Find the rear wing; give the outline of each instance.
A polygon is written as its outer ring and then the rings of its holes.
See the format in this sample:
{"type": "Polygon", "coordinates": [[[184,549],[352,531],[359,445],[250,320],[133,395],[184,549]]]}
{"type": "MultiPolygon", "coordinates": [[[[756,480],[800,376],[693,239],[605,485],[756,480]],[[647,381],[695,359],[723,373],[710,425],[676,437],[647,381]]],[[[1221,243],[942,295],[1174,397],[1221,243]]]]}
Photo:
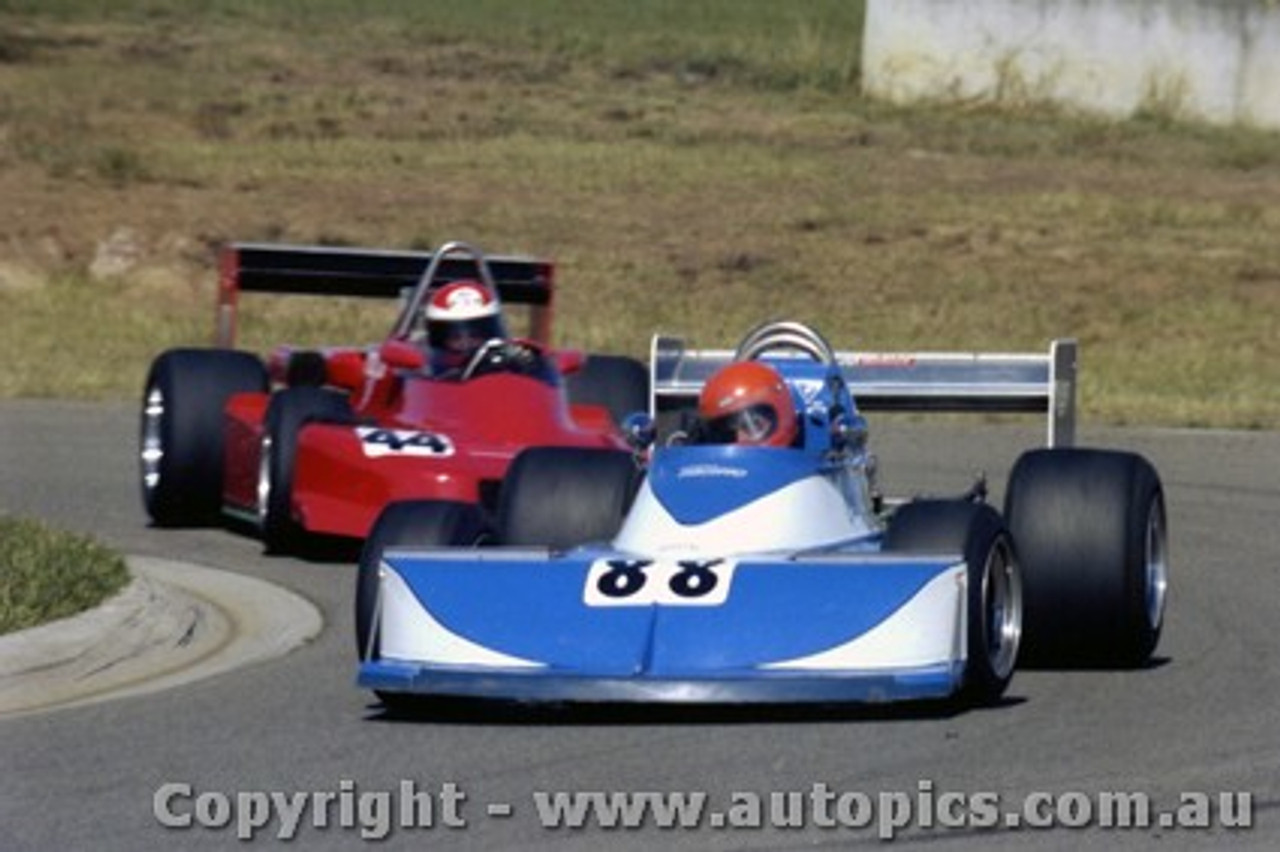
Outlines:
{"type": "MultiPolygon", "coordinates": [[[[1047,352],[1024,354],[986,353],[875,353],[836,352],[836,359],[859,408],[864,411],[1009,412],[1046,413],[1048,447],[1071,446],[1075,441],[1077,357],[1078,345],[1074,339],[1052,340],[1047,352]]],[[[687,348],[682,338],[654,336],[651,348],[651,409],[654,416],[693,405],[703,384],[716,370],[733,360],[734,350],[699,350],[687,348]]]]}
{"type": "MultiPolygon", "coordinates": [[[[231,243],[220,248],[215,344],[222,347],[234,347],[239,294],[247,292],[341,296],[397,300],[418,283],[436,255],[432,252],[247,243],[231,243]]],[[[555,264],[546,260],[516,256],[485,256],[501,302],[531,306],[530,338],[549,343],[555,264]]],[[[440,283],[477,276],[476,262],[468,257],[443,257],[434,280],[440,283]]]]}

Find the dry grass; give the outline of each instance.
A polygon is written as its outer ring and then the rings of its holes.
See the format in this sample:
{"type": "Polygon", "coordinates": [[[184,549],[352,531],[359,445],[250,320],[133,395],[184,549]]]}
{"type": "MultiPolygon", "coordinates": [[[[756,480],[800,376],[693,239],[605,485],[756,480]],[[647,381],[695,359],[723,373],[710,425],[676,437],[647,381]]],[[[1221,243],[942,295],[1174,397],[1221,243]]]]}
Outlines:
{"type": "MultiPolygon", "coordinates": [[[[890,109],[857,96],[858,5],[831,0],[795,3],[697,2],[318,2],[298,4],[135,2],[95,11],[87,1],[63,0],[0,13],[0,225],[1,395],[134,395],[152,355],[169,345],[207,340],[212,328],[212,246],[233,238],[417,248],[460,237],[495,251],[550,255],[560,262],[559,337],[566,344],[642,353],[653,330],[685,332],[708,344],[730,344],[749,324],[782,314],[815,323],[844,349],[1039,349],[1051,336],[1077,336],[1083,344],[1083,415],[1087,420],[1275,428],[1280,424],[1280,244],[1280,139],[1273,133],[1180,126],[1155,117],[1122,124],[1026,108],[890,109]]],[[[375,338],[390,315],[353,319],[348,311],[246,301],[246,345],[375,338]]]]}

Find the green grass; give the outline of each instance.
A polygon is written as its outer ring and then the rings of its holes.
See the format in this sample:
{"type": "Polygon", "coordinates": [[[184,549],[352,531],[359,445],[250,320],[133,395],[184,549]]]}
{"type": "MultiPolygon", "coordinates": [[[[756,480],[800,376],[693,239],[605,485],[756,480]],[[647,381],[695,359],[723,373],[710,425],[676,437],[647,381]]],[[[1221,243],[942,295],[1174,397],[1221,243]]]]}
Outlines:
{"type": "Polygon", "coordinates": [[[0,635],[75,614],[95,606],[125,587],[128,581],[127,567],[120,555],[89,538],[57,530],[34,520],[0,516],[0,635]]]}
{"type": "MultiPolygon", "coordinates": [[[[1114,122],[1031,104],[897,107],[864,99],[858,89],[862,4],[843,0],[653,0],[418,0],[9,2],[0,13],[0,323],[0,395],[116,397],[137,395],[150,358],[166,346],[205,342],[212,333],[213,247],[225,240],[268,240],[417,248],[457,237],[494,251],[549,255],[558,261],[557,334],[562,344],[643,354],[652,332],[685,333],[705,345],[731,345],[751,324],[780,315],[813,322],[843,349],[1037,350],[1058,335],[1082,340],[1081,417],[1087,421],[1276,428],[1280,421],[1280,339],[1273,330],[1280,302],[1280,135],[1256,130],[1183,124],[1155,114],[1114,122]],[[114,272],[101,256],[115,242],[127,256],[114,272]]],[[[243,345],[356,342],[376,338],[391,315],[307,302],[245,299],[243,345]]]]}

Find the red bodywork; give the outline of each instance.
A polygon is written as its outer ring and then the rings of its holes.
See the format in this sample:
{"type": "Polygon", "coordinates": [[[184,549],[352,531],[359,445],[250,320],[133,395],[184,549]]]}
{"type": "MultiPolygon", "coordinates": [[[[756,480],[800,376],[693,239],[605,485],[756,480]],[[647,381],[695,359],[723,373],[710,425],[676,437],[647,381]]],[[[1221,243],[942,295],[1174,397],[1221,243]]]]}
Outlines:
{"type": "MultiPolygon", "coordinates": [[[[438,499],[491,503],[514,455],[527,446],[563,445],[625,448],[605,409],[595,406],[568,406],[562,387],[516,373],[493,373],[461,383],[414,375],[389,375],[352,394],[359,425],[307,423],[298,434],[292,491],[294,517],[305,529],[315,532],[365,538],[382,507],[393,500],[438,499]]],[[[226,409],[224,503],[233,513],[256,513],[258,503],[259,459],[268,394],[242,394],[232,397],[226,409]]]]}
{"type": "MultiPolygon", "coordinates": [[[[506,257],[492,262],[500,274],[496,285],[506,304],[530,306],[527,343],[542,351],[555,369],[543,378],[512,372],[493,372],[463,382],[427,376],[414,356],[415,346],[394,333],[381,347],[330,349],[300,353],[283,346],[273,352],[266,367],[275,387],[289,384],[296,361],[324,358],[322,384],[347,392],[357,424],[307,423],[298,431],[292,478],[292,516],[306,531],[365,538],[382,508],[391,500],[438,499],[478,502],[493,508],[500,483],[516,453],[529,446],[627,447],[605,407],[568,404],[562,378],[583,364],[583,352],[549,350],[553,268],[549,262],[506,257]]],[[[222,256],[217,329],[218,345],[233,346],[239,292],[247,290],[388,297],[416,281],[431,255],[301,247],[246,245],[229,245],[222,256]]],[[[232,396],[225,406],[223,504],[230,514],[258,517],[260,462],[270,393],[243,393],[232,396]]]]}

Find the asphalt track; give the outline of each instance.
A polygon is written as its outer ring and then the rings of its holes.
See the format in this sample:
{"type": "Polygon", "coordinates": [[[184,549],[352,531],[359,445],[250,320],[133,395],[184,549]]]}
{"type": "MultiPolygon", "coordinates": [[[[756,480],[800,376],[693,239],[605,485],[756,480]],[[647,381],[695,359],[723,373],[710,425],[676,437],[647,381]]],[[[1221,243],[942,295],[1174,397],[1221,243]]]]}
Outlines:
{"type": "MultiPolygon", "coordinates": [[[[336,794],[326,829],[314,826],[316,809],[307,810],[296,833],[301,849],[355,848],[376,813],[341,813],[357,792],[440,792],[446,784],[466,797],[451,814],[435,802],[433,827],[401,828],[395,810],[383,848],[537,849],[541,848],[808,849],[880,846],[876,821],[862,829],[827,823],[867,818],[852,806],[885,793],[908,797],[917,825],[894,830],[895,848],[1116,849],[1280,848],[1280,582],[1280,434],[1082,429],[1082,443],[1137,449],[1152,459],[1163,474],[1170,510],[1173,588],[1157,664],[1140,671],[1019,672],[1003,706],[958,714],[918,708],[887,711],[630,711],[515,713],[446,706],[409,721],[383,719],[376,702],[353,686],[350,563],[265,556],[255,539],[222,529],[167,531],[149,529],[139,506],[135,467],[136,413],[132,405],[0,402],[0,508],[86,531],[131,554],[180,560],[247,574],[296,592],[316,605],[326,621],[318,638],[285,657],[150,694],[0,720],[0,851],[195,849],[274,845],[282,824],[275,819],[244,844],[230,828],[164,828],[152,805],[164,784],[189,784],[192,795],[241,793],[336,794]],[[825,806],[775,816],[804,816],[804,828],[719,828],[572,831],[542,828],[535,812],[534,794],[549,791],[704,792],[724,812],[746,792],[764,795],[763,823],[770,819],[769,793],[798,793],[825,806]],[[951,793],[1000,795],[1000,810],[1019,810],[1028,793],[1060,793],[1067,821],[1083,820],[1081,794],[1096,798],[1110,792],[1142,793],[1159,813],[1191,793],[1249,793],[1252,829],[1143,828],[949,828],[951,793]],[[456,815],[466,827],[443,825],[456,815]]],[[[989,471],[995,500],[1015,453],[1040,437],[1031,425],[926,424],[872,421],[885,483],[892,492],[959,492],[977,470],[989,471]]],[[[173,811],[192,814],[193,800],[177,798],[173,811]]]]}

